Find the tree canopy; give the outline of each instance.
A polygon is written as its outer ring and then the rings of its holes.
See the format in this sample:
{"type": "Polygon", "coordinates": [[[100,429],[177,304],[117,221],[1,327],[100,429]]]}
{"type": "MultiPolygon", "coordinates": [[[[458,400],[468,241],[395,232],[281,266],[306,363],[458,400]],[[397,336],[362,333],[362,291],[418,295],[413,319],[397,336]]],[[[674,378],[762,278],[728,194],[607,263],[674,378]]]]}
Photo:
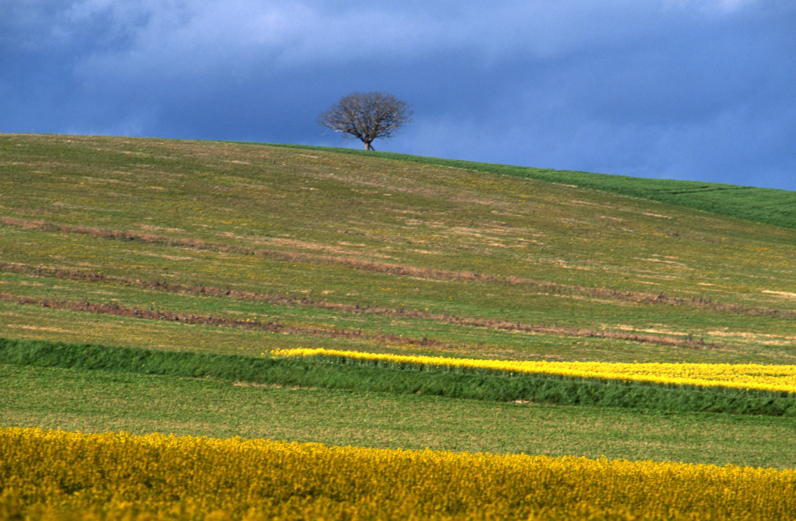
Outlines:
{"type": "Polygon", "coordinates": [[[413,112],[406,103],[386,93],[378,92],[361,93],[357,92],[346,96],[328,110],[320,114],[317,120],[319,124],[336,132],[344,133],[346,138],[357,138],[363,142],[366,150],[374,150],[372,144],[373,140],[393,137],[405,124],[410,122],[413,112]]]}

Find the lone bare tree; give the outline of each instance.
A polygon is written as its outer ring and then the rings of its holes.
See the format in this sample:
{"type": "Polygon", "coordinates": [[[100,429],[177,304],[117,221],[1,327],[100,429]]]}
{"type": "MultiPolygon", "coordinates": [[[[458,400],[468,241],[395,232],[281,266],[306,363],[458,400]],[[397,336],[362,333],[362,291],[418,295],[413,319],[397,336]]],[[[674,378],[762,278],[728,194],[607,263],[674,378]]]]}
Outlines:
{"type": "Polygon", "coordinates": [[[346,96],[328,110],[320,114],[317,123],[334,131],[343,133],[347,139],[356,138],[363,142],[366,150],[374,150],[372,142],[377,139],[390,138],[405,124],[410,122],[413,113],[405,103],[388,94],[379,92],[361,93],[356,92],[346,96]]]}

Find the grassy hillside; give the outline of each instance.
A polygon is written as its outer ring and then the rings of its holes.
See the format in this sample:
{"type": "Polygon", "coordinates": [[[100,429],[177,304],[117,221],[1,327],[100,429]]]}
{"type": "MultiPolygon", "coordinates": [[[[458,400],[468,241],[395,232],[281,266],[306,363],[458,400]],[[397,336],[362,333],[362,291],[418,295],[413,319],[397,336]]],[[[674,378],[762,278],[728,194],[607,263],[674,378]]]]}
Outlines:
{"type": "MultiPolygon", "coordinates": [[[[334,150],[341,153],[362,154],[375,154],[379,157],[472,170],[551,182],[562,183],[661,202],[670,203],[717,214],[790,228],[796,228],[796,192],[784,190],[706,182],[641,178],[575,171],[557,170],[443,159],[392,153],[378,153],[339,148],[334,150]]],[[[274,145],[317,150],[333,150],[328,148],[291,145],[274,145]]],[[[755,174],[749,172],[750,178],[755,174]]]]}
{"type": "Polygon", "coordinates": [[[241,144],[56,136],[6,136],[2,137],[0,309],[11,314],[0,330],[1,336],[86,341],[112,345],[229,350],[257,353],[276,347],[306,345],[399,351],[405,349],[473,356],[615,361],[710,361],[791,363],[794,351],[795,276],[791,268],[796,232],[659,203],[528,179],[369,157],[241,144]],[[222,329],[139,319],[136,311],[151,308],[170,318],[178,314],[270,323],[272,331],[256,332],[239,327],[222,329]],[[118,308],[114,317],[99,304],[118,308]]]}
{"type": "MultiPolygon", "coordinates": [[[[793,364],[796,357],[796,276],[791,268],[796,248],[790,192],[777,192],[777,204],[759,189],[690,190],[691,184],[517,168],[390,155],[255,144],[70,136],[0,135],[0,337],[76,344],[88,344],[267,359],[275,348],[318,347],[387,353],[526,360],[793,364]]],[[[38,416],[14,410],[2,424],[36,424],[38,416]]],[[[67,412],[47,426],[82,424],[67,412]]],[[[31,377],[6,369],[10,383],[31,377]]],[[[58,388],[56,376],[42,382],[58,388]]],[[[164,375],[161,386],[176,385],[164,375]]]]}

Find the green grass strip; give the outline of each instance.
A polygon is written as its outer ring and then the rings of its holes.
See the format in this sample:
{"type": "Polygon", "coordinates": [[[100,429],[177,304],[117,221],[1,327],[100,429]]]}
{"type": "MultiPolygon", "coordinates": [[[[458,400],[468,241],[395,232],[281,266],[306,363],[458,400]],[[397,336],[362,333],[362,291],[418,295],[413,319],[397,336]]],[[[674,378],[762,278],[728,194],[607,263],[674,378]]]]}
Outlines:
{"type": "Polygon", "coordinates": [[[639,383],[623,383],[548,375],[529,375],[515,376],[412,369],[398,369],[326,362],[307,359],[263,358],[80,344],[0,338],[0,363],[12,365],[68,368],[201,378],[206,377],[243,382],[404,394],[409,393],[491,401],[524,401],[565,405],[586,405],[682,412],[706,412],[779,416],[796,416],[796,399],[773,392],[673,387],[639,383]]]}

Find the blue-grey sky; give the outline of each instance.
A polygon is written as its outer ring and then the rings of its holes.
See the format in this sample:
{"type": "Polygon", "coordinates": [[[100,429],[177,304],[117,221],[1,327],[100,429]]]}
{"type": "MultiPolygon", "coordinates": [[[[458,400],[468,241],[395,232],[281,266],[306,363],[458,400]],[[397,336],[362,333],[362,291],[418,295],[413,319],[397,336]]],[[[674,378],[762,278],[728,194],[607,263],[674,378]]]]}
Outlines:
{"type": "Polygon", "coordinates": [[[377,150],[498,163],[652,177],[724,182],[796,190],[796,2],[792,0],[501,0],[471,3],[447,0],[410,0],[394,3],[351,0],[0,0],[0,132],[66,133],[270,142],[362,147],[316,125],[317,115],[349,92],[385,91],[411,104],[415,117],[399,137],[374,143],[377,150]]]}

